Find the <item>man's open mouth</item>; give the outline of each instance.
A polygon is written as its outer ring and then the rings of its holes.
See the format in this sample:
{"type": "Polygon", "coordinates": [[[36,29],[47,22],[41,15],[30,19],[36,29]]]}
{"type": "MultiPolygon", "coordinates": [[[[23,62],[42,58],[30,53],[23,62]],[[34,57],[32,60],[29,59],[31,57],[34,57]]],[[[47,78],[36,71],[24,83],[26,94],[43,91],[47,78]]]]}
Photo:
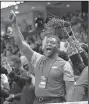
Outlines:
{"type": "Polygon", "coordinates": [[[52,49],[50,48],[46,48],[46,51],[50,52],[52,49]]]}

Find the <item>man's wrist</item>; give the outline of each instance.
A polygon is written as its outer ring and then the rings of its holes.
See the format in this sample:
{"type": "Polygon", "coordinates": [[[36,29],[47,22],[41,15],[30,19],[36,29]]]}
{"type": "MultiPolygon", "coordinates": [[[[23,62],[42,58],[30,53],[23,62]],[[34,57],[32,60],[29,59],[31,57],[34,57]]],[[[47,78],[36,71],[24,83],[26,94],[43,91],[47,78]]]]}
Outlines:
{"type": "Polygon", "coordinates": [[[12,26],[13,27],[17,26],[17,23],[13,23],[12,26]]]}

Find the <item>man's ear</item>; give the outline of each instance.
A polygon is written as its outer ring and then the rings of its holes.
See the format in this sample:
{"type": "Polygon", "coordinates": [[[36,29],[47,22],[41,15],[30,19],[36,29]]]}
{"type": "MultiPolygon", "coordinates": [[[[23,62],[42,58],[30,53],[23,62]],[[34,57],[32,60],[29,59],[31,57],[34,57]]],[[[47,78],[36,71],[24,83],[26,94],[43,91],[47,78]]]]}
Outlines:
{"type": "Polygon", "coordinates": [[[57,47],[60,52],[60,44],[57,44],[57,47]]]}
{"type": "Polygon", "coordinates": [[[60,47],[57,48],[58,54],[60,51],[60,47]]]}
{"type": "Polygon", "coordinates": [[[47,37],[44,37],[43,41],[42,42],[42,51],[43,51],[45,46],[47,37]]]}

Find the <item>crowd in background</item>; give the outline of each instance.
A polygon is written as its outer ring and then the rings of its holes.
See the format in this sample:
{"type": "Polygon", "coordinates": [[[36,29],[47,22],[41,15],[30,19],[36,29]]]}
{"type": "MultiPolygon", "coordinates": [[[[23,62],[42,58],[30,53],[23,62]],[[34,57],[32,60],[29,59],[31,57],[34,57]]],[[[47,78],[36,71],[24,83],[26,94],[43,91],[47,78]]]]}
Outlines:
{"type": "MultiPolygon", "coordinates": [[[[87,44],[88,30],[88,21],[87,23],[88,19],[88,14],[86,13],[74,12],[76,13],[66,13],[63,17],[64,20],[71,21],[75,21],[73,23],[73,27],[72,27],[76,37],[79,41],[79,42],[83,43],[82,42],[87,44]]],[[[30,36],[29,37],[30,33],[27,33],[29,34],[25,37],[24,35],[26,42],[30,45],[31,45],[32,48],[38,52],[41,52],[41,46],[42,40],[44,36],[45,35],[41,34],[42,30],[36,34],[34,34],[30,36]]],[[[13,37],[14,36],[10,37],[6,35],[5,37],[2,37],[1,41],[2,39],[2,46],[1,44],[2,48],[1,47],[2,50],[0,51],[3,51],[2,54],[4,51],[4,49],[11,47],[13,48],[12,50],[12,51],[16,51],[17,50],[18,52],[18,49],[14,41],[13,37]],[[13,46],[9,46],[8,47],[9,43],[10,43],[12,44],[9,44],[13,46]],[[11,40],[12,40],[12,42],[8,41],[11,40]],[[8,39],[11,38],[13,39],[8,39]],[[16,47],[14,48],[12,47],[16,47]]],[[[60,34],[60,38],[64,38],[62,34],[62,37],[60,34]]],[[[40,20],[38,21],[39,25],[41,23],[39,22],[40,20]]],[[[46,22],[42,23],[42,25],[46,24],[44,23],[46,22]]],[[[39,28],[43,28],[40,26],[39,26],[39,28]]],[[[37,29],[36,31],[38,31],[37,29]]]]}
{"type": "MultiPolygon", "coordinates": [[[[25,92],[21,89],[23,89],[26,84],[34,86],[34,80],[32,84],[31,85],[30,77],[28,77],[29,76],[31,76],[33,78],[35,77],[30,75],[30,68],[32,68],[31,64],[30,63],[19,49],[14,39],[13,35],[11,36],[6,35],[2,37],[1,38],[1,68],[1,72],[0,74],[2,75],[1,78],[1,84],[4,88],[6,90],[7,94],[5,97],[3,94],[3,99],[2,103],[9,95],[9,91],[8,93],[9,90],[12,94],[15,93],[17,94],[22,92],[22,94],[25,92]],[[15,60],[17,65],[19,62],[25,71],[23,71],[24,75],[22,74],[21,73],[21,77],[22,75],[26,77],[27,76],[27,80],[25,77],[26,81],[24,83],[23,79],[24,81],[24,78],[21,79],[15,76],[15,80],[14,82],[18,83],[20,85],[24,85],[19,87],[17,85],[11,84],[13,83],[13,78],[14,74],[12,73],[11,72],[10,65],[9,65],[11,61],[12,61],[15,60]],[[22,80],[20,84],[18,81],[19,81],[18,79],[22,80]],[[16,87],[17,88],[18,87],[18,91],[17,91],[16,87]],[[14,86],[15,88],[12,87],[14,86]]],[[[88,44],[87,40],[88,34],[88,14],[86,13],[81,13],[78,12],[74,13],[68,13],[62,17],[64,18],[62,19],[69,21],[74,21],[72,27],[76,38],[79,42],[84,50],[88,53],[88,44]]],[[[29,36],[29,32],[27,37],[25,37],[25,41],[30,45],[33,50],[37,51],[37,52],[42,54],[42,42],[44,35],[42,31],[42,30],[37,34],[29,36]]],[[[22,97],[20,93],[20,97],[16,97],[19,98],[15,100],[17,100],[20,101],[19,99],[21,99],[21,104],[27,104],[32,104],[34,99],[35,99],[34,91],[34,87],[32,87],[32,90],[27,92],[32,93],[32,96],[28,95],[30,96],[30,99],[28,101],[29,97],[27,100],[28,103],[24,102],[23,99],[23,94],[22,97]],[[29,103],[29,101],[31,100],[31,102],[29,103]]],[[[61,44],[61,50],[62,50],[59,55],[62,58],[67,61],[69,60],[69,57],[67,52],[63,51],[63,48],[61,44]]],[[[63,42],[67,39],[62,35],[59,36],[61,42],[63,42]]],[[[88,66],[87,62],[85,62],[86,66],[88,66]]],[[[14,101],[14,103],[13,104],[18,103],[14,101]]],[[[45,23],[45,22],[41,24],[44,25],[45,23]]],[[[76,77],[79,77],[77,74],[76,75],[76,77]]],[[[80,75],[79,73],[78,75],[80,75]]],[[[37,32],[37,29],[36,30],[37,32]]]]}

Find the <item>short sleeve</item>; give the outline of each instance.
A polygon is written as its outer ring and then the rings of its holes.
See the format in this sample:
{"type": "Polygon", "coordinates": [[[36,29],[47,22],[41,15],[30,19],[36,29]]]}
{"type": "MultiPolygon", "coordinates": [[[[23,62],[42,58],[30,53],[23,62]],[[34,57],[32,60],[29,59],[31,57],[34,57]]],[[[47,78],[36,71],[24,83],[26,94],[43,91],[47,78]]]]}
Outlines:
{"type": "Polygon", "coordinates": [[[82,85],[86,87],[88,87],[88,67],[89,66],[85,67],[81,74],[76,82],[76,85],[82,85]]]}
{"type": "Polygon", "coordinates": [[[34,52],[32,58],[31,57],[31,62],[34,67],[35,69],[36,67],[36,66],[42,56],[42,55],[36,52],[34,52]]]}
{"type": "Polygon", "coordinates": [[[63,77],[64,81],[74,81],[74,76],[72,67],[69,62],[66,62],[64,68],[64,76],[63,77]]]}

